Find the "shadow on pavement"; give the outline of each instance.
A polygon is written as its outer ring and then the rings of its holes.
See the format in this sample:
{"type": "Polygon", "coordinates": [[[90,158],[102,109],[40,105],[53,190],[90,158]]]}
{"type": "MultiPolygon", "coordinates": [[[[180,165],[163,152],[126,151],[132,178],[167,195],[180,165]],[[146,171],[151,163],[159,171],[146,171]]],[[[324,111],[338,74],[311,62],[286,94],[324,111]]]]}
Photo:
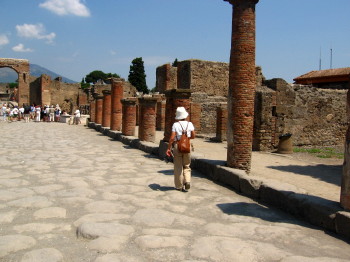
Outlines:
{"type": "Polygon", "coordinates": [[[162,186],[158,184],[149,184],[151,185],[147,185],[153,190],[158,191],[170,191],[177,190],[173,187],[165,186],[162,186]]]}
{"type": "Polygon", "coordinates": [[[315,178],[325,182],[340,186],[341,182],[342,170],[342,165],[331,165],[317,164],[319,165],[300,166],[296,165],[280,166],[266,166],[269,168],[282,171],[285,172],[289,172],[302,175],[314,177],[315,178]]]}
{"type": "Polygon", "coordinates": [[[237,203],[227,203],[217,204],[217,206],[221,209],[223,213],[230,215],[236,215],[259,218],[266,221],[275,222],[286,222],[286,217],[279,211],[260,205],[256,203],[251,203],[239,202],[237,203]]]}

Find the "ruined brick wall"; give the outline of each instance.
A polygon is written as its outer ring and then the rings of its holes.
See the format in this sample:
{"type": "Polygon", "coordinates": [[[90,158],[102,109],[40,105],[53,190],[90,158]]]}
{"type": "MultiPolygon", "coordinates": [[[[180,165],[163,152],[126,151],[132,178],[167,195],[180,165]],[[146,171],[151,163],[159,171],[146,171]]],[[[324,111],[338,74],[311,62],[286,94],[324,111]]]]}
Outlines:
{"type": "Polygon", "coordinates": [[[215,62],[199,60],[185,60],[178,63],[177,70],[177,88],[186,89],[191,89],[192,93],[201,92],[206,92],[208,96],[222,96],[227,97],[228,90],[229,64],[221,62],[215,62]]]}
{"type": "MultiPolygon", "coordinates": [[[[131,84],[129,82],[125,81],[124,83],[123,81],[123,90],[124,94],[123,95],[124,98],[132,97],[136,97],[136,93],[137,91],[135,87],[131,84]]],[[[104,90],[108,90],[111,91],[111,84],[102,84],[104,85],[99,84],[95,84],[93,87],[93,92],[91,93],[95,93],[94,92],[102,95],[102,91],[104,90]]]]}
{"type": "Polygon", "coordinates": [[[270,150],[276,146],[278,142],[278,136],[276,139],[276,92],[268,87],[262,86],[258,86],[256,90],[255,97],[254,119],[253,138],[253,150],[262,151],[266,151],[270,150]]]}
{"type": "Polygon", "coordinates": [[[164,93],[164,91],[174,89],[178,88],[177,87],[177,67],[174,67],[169,64],[167,64],[157,67],[156,72],[156,92],[164,93]]]}
{"type": "MultiPolygon", "coordinates": [[[[292,133],[293,144],[301,146],[319,146],[342,145],[344,141],[344,138],[347,126],[346,107],[346,94],[347,90],[341,90],[319,89],[313,87],[303,86],[291,86],[282,79],[274,79],[264,82],[276,92],[276,136],[286,133],[292,133]]],[[[266,106],[269,106],[266,100],[266,106]]]]}
{"type": "Polygon", "coordinates": [[[227,102],[227,98],[220,96],[209,96],[205,93],[193,93],[191,96],[191,100],[193,103],[197,103],[201,105],[201,110],[200,127],[194,127],[198,130],[200,130],[200,134],[202,134],[210,136],[215,136],[216,132],[216,113],[217,107],[221,105],[222,104],[227,102]]]}

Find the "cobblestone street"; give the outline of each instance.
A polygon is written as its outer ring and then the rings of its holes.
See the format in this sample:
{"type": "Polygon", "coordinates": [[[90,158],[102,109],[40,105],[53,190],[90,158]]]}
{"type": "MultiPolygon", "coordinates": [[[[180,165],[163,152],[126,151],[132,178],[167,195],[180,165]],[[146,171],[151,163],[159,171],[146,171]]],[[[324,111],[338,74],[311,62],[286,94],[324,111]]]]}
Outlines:
{"type": "Polygon", "coordinates": [[[143,261],[238,261],[323,262],[350,261],[350,245],[337,237],[276,209],[265,206],[211,181],[194,170],[191,190],[187,194],[173,189],[172,163],[167,163],[142,151],[127,146],[84,126],[75,126],[59,123],[26,123],[22,122],[0,123],[1,135],[0,170],[0,261],[39,262],[67,262],[90,261],[94,262],[143,261]]]}

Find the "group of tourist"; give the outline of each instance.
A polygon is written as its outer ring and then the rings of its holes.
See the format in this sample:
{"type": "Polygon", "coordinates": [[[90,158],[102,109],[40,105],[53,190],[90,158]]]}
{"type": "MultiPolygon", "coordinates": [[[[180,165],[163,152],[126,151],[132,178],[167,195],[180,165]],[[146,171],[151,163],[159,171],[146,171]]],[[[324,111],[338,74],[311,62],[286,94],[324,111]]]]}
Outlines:
{"type": "Polygon", "coordinates": [[[28,122],[32,121],[39,122],[60,122],[61,110],[58,104],[54,107],[53,105],[49,106],[47,105],[43,106],[32,104],[34,105],[25,105],[24,103],[22,107],[14,106],[10,107],[7,103],[3,103],[0,112],[0,114],[2,121],[8,121],[8,122],[25,120],[23,121],[28,122]]]}

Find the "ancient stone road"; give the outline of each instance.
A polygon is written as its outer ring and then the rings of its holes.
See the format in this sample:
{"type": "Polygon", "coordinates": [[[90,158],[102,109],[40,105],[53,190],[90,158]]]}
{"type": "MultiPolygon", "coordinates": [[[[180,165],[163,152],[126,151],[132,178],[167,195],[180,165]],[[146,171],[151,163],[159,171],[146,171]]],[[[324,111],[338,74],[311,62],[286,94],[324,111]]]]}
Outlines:
{"type": "Polygon", "coordinates": [[[115,262],[122,261],[278,261],[286,262],[297,261],[350,261],[350,245],[345,242],[273,208],[266,207],[206,179],[194,172],[193,187],[188,194],[173,190],[172,166],[141,151],[126,146],[83,126],[71,126],[59,123],[1,123],[0,150],[0,261],[44,262],[71,261],[115,262]]]}

